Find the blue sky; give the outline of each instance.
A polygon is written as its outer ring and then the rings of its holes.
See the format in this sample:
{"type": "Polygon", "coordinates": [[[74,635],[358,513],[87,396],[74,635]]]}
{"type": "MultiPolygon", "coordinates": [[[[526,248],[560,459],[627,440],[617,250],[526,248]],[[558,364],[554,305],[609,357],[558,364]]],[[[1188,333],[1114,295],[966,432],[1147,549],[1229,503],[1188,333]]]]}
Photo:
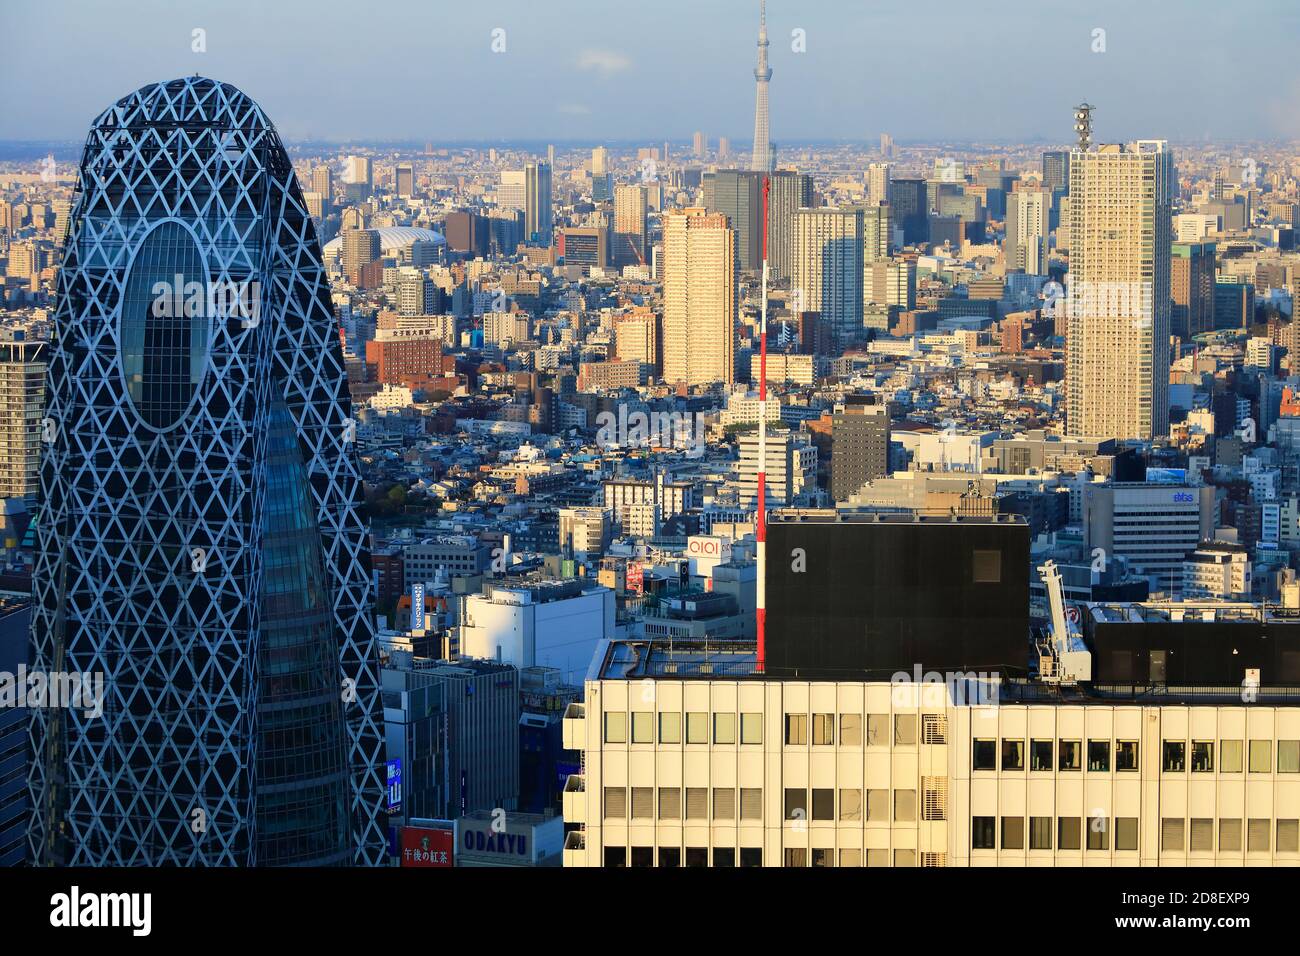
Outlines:
{"type": "MultiPolygon", "coordinates": [[[[0,5],[0,80],[6,93],[0,113],[0,139],[82,139],[92,117],[119,96],[151,81],[197,72],[237,84],[261,103],[286,138],[431,140],[435,142],[508,139],[606,141],[686,139],[697,129],[741,142],[752,135],[757,0],[348,0],[31,0],[0,5]],[[192,52],[192,31],[205,29],[207,52],[192,52]],[[504,30],[505,52],[493,53],[493,30],[504,30]]],[[[778,143],[825,139],[873,139],[887,130],[899,140],[1067,140],[1071,106],[1085,98],[1096,106],[1097,138],[1268,139],[1300,136],[1300,79],[1294,70],[1300,43],[1300,4],[1293,0],[929,0],[770,0],[772,138],[778,143]],[[791,50],[794,30],[804,30],[806,53],[791,50]],[[1093,52],[1095,29],[1105,30],[1105,53],[1093,52]]]]}

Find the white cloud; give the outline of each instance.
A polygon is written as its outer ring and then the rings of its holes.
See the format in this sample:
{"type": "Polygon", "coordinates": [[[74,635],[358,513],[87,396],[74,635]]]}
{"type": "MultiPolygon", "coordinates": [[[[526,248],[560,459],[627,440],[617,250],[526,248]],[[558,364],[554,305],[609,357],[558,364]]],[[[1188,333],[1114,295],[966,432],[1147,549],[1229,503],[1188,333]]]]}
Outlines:
{"type": "Polygon", "coordinates": [[[597,71],[607,76],[629,69],[632,64],[630,58],[624,54],[617,51],[594,49],[586,49],[579,54],[576,65],[578,69],[583,70],[597,71]]]}

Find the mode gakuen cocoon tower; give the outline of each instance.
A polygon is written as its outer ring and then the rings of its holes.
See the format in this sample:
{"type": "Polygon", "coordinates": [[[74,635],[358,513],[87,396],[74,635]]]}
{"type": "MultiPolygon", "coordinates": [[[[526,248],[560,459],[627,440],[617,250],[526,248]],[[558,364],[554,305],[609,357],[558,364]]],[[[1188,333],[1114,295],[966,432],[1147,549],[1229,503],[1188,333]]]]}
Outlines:
{"type": "Polygon", "coordinates": [[[33,666],[53,672],[103,672],[106,698],[100,717],[74,709],[32,711],[32,856],[39,865],[343,865],[379,863],[386,846],[381,716],[360,474],[338,333],[317,236],[283,144],[258,105],[231,85],[195,76],[144,87],[116,102],[94,121],[83,152],[61,269],[48,372],[48,405],[34,582],[33,666]]]}

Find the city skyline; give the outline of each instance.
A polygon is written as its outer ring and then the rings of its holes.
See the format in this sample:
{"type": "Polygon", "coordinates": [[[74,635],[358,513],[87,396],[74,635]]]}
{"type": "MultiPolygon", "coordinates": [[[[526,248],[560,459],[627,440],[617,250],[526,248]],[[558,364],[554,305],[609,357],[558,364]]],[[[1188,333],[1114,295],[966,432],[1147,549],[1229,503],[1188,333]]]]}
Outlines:
{"type": "MultiPolygon", "coordinates": [[[[150,4],[150,15],[111,46],[101,42],[110,13],[84,4],[10,9],[3,14],[10,35],[25,37],[0,64],[0,78],[10,85],[49,62],[73,57],[98,78],[93,87],[80,82],[79,71],[51,73],[40,99],[12,99],[0,121],[0,140],[70,140],[94,116],[96,95],[123,95],[160,75],[210,75],[249,90],[281,121],[286,140],[489,140],[618,141],[648,138],[688,139],[696,128],[743,143],[753,131],[755,3],[697,7],[671,0],[653,21],[632,32],[588,16],[576,41],[566,18],[511,2],[491,11],[416,8],[405,15],[406,26],[371,47],[354,45],[350,32],[330,29],[343,5],[150,4]],[[373,90],[395,83],[429,91],[415,106],[387,104],[373,90]],[[573,75],[563,92],[543,99],[526,94],[559,70],[573,75]],[[475,76],[480,87],[444,87],[443,76],[475,76]],[[648,83],[657,91],[636,110],[622,108],[628,98],[642,96],[648,83]],[[279,41],[287,34],[297,39],[287,50],[279,41]]],[[[775,82],[771,88],[771,136],[774,143],[870,139],[887,130],[900,140],[1019,141],[1066,138],[1058,106],[1085,96],[1099,107],[1099,141],[1155,136],[1172,140],[1288,137],[1300,82],[1287,78],[1257,89],[1244,66],[1288,56],[1287,30],[1253,31],[1254,19],[1215,19],[1212,34],[1205,26],[1216,5],[1195,0],[1169,16],[1170,3],[1132,8],[1109,1],[1085,11],[1055,11],[1048,27],[1035,3],[1018,1],[1001,7],[997,19],[968,5],[943,1],[929,20],[903,10],[835,4],[806,9],[779,2],[767,10],[775,82]],[[999,51],[1013,48],[1019,69],[1006,72],[999,51]],[[918,61],[909,31],[922,39],[929,59],[918,61]]],[[[1271,23],[1300,23],[1300,13],[1282,0],[1265,0],[1271,23]]],[[[574,12],[599,8],[575,1],[574,12]]]]}

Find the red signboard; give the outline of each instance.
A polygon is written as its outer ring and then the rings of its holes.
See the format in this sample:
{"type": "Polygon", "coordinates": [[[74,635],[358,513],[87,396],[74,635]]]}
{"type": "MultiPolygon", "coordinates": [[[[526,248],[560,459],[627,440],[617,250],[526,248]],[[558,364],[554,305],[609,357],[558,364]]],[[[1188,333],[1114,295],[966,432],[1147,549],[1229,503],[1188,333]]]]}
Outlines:
{"type": "Polygon", "coordinates": [[[453,866],[454,832],[450,830],[433,829],[418,827],[402,827],[400,833],[400,867],[449,867],[453,866]]]}
{"type": "Polygon", "coordinates": [[[628,564],[626,574],[626,589],[641,595],[644,591],[644,575],[643,566],[639,563],[632,562],[628,564]]]}

